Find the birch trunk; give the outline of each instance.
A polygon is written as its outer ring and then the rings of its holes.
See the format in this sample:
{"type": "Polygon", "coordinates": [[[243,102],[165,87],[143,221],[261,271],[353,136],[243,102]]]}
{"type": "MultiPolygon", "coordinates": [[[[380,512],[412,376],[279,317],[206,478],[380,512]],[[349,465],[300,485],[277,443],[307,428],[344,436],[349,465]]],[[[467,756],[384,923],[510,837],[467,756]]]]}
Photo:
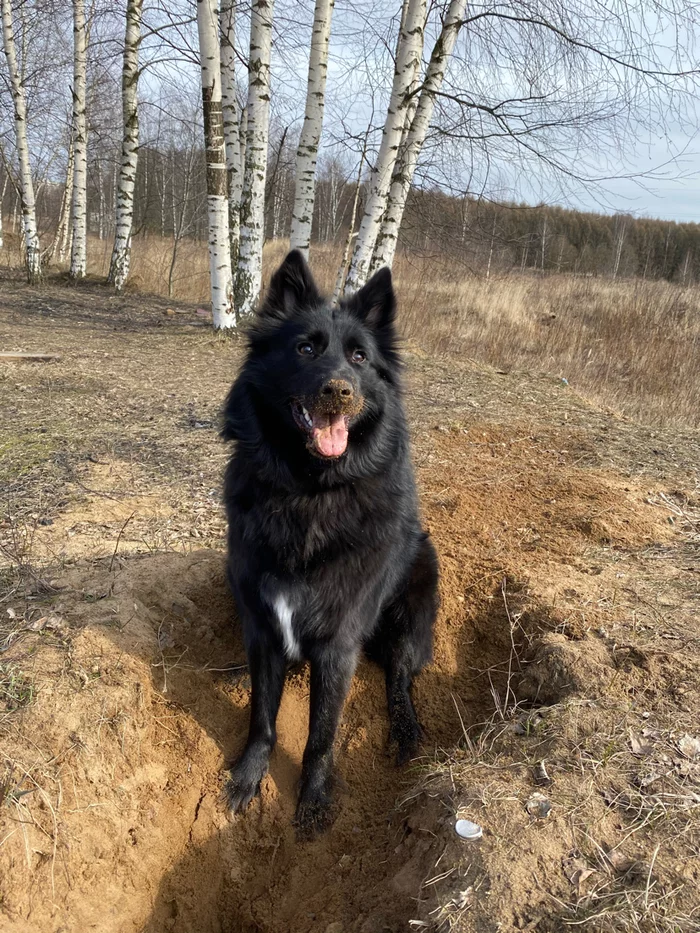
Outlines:
{"type": "Polygon", "coordinates": [[[434,46],[425,76],[415,112],[393,175],[386,209],[377,238],[370,268],[371,273],[383,266],[392,267],[398,240],[398,234],[417,163],[432,117],[436,94],[440,90],[448,63],[464,18],[466,0],[451,0],[441,32],[434,46]]]}
{"type": "Polygon", "coordinates": [[[73,126],[74,168],[72,203],[72,242],[70,272],[70,277],[74,280],[84,277],[86,272],[87,250],[87,138],[86,103],[87,39],[84,0],[73,0],[74,36],[73,126]]]}
{"type": "Polygon", "coordinates": [[[219,12],[217,0],[197,0],[197,18],[200,52],[204,127],[206,151],[206,170],[211,294],[213,323],[215,329],[227,330],[236,327],[236,316],[234,311],[229,236],[226,159],[224,138],[219,33],[219,12]]]}
{"type": "Polygon", "coordinates": [[[3,43],[7,62],[14,107],[16,143],[20,169],[20,188],[23,232],[25,251],[25,260],[28,282],[33,285],[41,280],[41,268],[40,247],[36,221],[35,199],[31,171],[27,135],[25,90],[21,79],[17,61],[12,19],[11,0],[2,0],[3,43]]]}
{"type": "Polygon", "coordinates": [[[262,258],[264,235],[266,177],[268,156],[270,93],[270,64],[274,0],[252,0],[251,21],[245,167],[240,216],[241,223],[239,257],[236,279],[235,296],[240,315],[247,315],[253,311],[260,291],[262,275],[262,258]]]}
{"type": "Polygon", "coordinates": [[[57,245],[59,262],[63,262],[66,256],[69,243],[71,239],[71,203],[73,187],[74,171],[74,154],[73,141],[71,137],[69,148],[66,181],[65,187],[62,198],[61,212],[59,222],[59,227],[57,231],[57,245]]]}
{"type": "Polygon", "coordinates": [[[343,291],[352,242],[356,235],[354,231],[355,224],[361,188],[362,176],[369,134],[368,128],[360,158],[348,234],[344,251],[337,277],[333,295],[333,304],[337,303],[343,291]]]}
{"type": "Polygon", "coordinates": [[[308,261],[314,209],[316,166],[323,119],[330,33],[334,0],[316,0],[310,52],[305,115],[296,157],[296,174],[294,203],[291,226],[290,249],[299,249],[308,261]]]}
{"type": "Polygon", "coordinates": [[[3,228],[2,224],[3,214],[3,207],[5,195],[9,178],[6,172],[2,192],[0,195],[0,249],[4,248],[3,228]]]}
{"type": "Polygon", "coordinates": [[[138,77],[138,56],[141,30],[142,0],[127,0],[126,25],[122,81],[123,132],[120,171],[116,199],[115,224],[115,238],[108,277],[108,282],[118,291],[122,290],[128,277],[134,212],[134,191],[137,170],[139,143],[138,101],[137,97],[138,77]]]}
{"type": "Polygon", "coordinates": [[[73,144],[71,138],[69,145],[66,181],[63,189],[59,211],[58,223],[51,244],[44,254],[47,266],[51,264],[58,251],[60,261],[64,260],[69,227],[70,201],[72,191],[73,175],[73,144]]]}
{"type": "Polygon", "coordinates": [[[408,0],[398,45],[394,78],[384,129],[378,155],[370,176],[368,196],[346,283],[346,289],[352,291],[357,290],[366,282],[371,260],[385,210],[394,168],[405,128],[407,111],[410,105],[410,89],[420,67],[426,15],[426,0],[408,0]]]}
{"type": "Polygon", "coordinates": [[[240,235],[240,210],[243,185],[243,154],[241,150],[241,117],[237,93],[235,69],[235,0],[223,0],[221,12],[221,66],[223,122],[228,182],[228,205],[230,250],[232,269],[236,266],[238,259],[240,235]]]}

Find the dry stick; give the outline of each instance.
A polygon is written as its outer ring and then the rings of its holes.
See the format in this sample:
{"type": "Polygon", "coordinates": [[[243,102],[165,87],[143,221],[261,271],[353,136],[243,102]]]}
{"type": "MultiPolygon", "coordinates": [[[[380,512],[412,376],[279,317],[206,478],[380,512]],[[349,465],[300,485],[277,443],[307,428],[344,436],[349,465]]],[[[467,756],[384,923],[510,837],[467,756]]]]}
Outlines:
{"type": "Polygon", "coordinates": [[[646,886],[644,899],[644,903],[645,909],[648,908],[648,903],[652,873],[655,861],[659,852],[660,848],[660,844],[657,844],[653,855],[650,863],[646,886]]]}
{"type": "Polygon", "coordinates": [[[501,590],[505,609],[509,625],[511,645],[511,650],[508,662],[508,671],[504,709],[504,714],[507,712],[509,695],[512,695],[514,706],[517,706],[517,698],[511,687],[513,657],[516,656],[516,651],[514,639],[514,625],[508,605],[507,601],[506,586],[506,577],[502,578],[501,590]]]}
{"type": "Polygon", "coordinates": [[[49,353],[36,353],[24,352],[2,351],[0,354],[0,360],[24,361],[57,361],[61,359],[60,355],[49,353]]]}
{"type": "Polygon", "coordinates": [[[111,558],[109,567],[108,572],[112,572],[113,563],[116,557],[119,544],[123,533],[126,527],[131,520],[134,516],[136,512],[132,512],[130,516],[126,520],[123,524],[119,532],[112,557],[111,558]]]}

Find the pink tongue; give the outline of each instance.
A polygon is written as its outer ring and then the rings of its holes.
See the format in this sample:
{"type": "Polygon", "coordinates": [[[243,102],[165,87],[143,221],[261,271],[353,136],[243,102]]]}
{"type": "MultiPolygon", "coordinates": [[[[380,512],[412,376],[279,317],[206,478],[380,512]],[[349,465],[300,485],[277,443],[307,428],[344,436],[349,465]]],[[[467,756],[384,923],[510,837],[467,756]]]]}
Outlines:
{"type": "Polygon", "coordinates": [[[348,440],[348,432],[344,414],[337,413],[329,415],[321,414],[313,416],[313,441],[316,448],[324,457],[337,457],[343,454],[346,449],[348,440]]]}

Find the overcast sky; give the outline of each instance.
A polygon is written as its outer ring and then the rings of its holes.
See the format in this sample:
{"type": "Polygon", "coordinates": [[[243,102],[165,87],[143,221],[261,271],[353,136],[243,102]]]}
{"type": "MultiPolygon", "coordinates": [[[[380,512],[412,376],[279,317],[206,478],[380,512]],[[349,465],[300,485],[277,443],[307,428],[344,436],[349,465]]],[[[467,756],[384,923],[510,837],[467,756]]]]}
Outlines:
{"type": "MultiPolygon", "coordinates": [[[[545,161],[526,155],[514,143],[495,141],[482,150],[463,140],[435,135],[427,141],[416,178],[418,183],[497,200],[547,204],[606,213],[622,212],[683,222],[700,222],[700,138],[695,104],[688,96],[676,95],[676,110],[657,88],[647,99],[626,71],[599,64],[601,60],[591,55],[570,72],[560,64],[568,60],[547,36],[532,39],[532,56],[539,56],[537,68],[531,65],[527,34],[497,23],[497,32],[479,34],[475,27],[463,28],[444,87],[486,103],[533,94],[552,94],[545,109],[537,110],[537,104],[525,106],[546,124],[550,114],[567,119],[573,110],[584,115],[612,101],[613,119],[592,124],[588,131],[556,130],[533,137],[541,154],[555,154],[559,162],[585,176],[599,178],[598,184],[587,185],[546,168],[545,161]],[[619,106],[627,94],[638,110],[619,106]]],[[[361,141],[369,121],[375,128],[373,142],[379,142],[391,82],[400,0],[379,4],[370,0],[337,0],[332,29],[325,117],[320,154],[343,153],[349,176],[355,175],[361,141]]],[[[569,0],[564,13],[573,35],[595,36],[614,51],[626,44],[625,58],[636,55],[635,41],[639,37],[641,62],[685,68],[695,66],[694,32],[700,42],[700,23],[677,41],[688,52],[682,61],[675,59],[676,32],[653,18],[655,7],[646,0],[569,0]],[[617,10],[625,24],[617,33],[605,23],[617,10]],[[624,33],[628,18],[638,17],[631,36],[624,33]]],[[[303,117],[313,0],[276,0],[272,90],[273,114],[278,126],[290,127],[293,136],[303,117]]],[[[556,16],[556,0],[506,0],[496,8],[539,15],[548,9],[556,16]]],[[[438,26],[436,19],[426,36],[425,59],[429,56],[438,26]]],[[[247,27],[240,21],[241,61],[246,55],[247,27]]],[[[194,48],[190,66],[193,82],[199,81],[194,48]]],[[[456,111],[445,111],[440,119],[448,126],[456,111]]],[[[241,65],[241,89],[248,79],[241,65]]],[[[487,4],[470,6],[471,11],[487,9],[487,4]]],[[[479,129],[478,115],[469,129],[479,129]]]]}

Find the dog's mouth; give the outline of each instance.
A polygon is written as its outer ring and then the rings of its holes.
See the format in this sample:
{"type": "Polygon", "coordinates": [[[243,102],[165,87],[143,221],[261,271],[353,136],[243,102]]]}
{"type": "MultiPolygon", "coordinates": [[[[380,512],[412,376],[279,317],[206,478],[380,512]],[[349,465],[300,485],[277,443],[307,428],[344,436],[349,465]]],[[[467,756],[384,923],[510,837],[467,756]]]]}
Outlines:
{"type": "Polygon", "coordinates": [[[310,410],[301,402],[296,401],[291,404],[294,421],[307,438],[307,447],[314,454],[320,457],[332,459],[342,456],[347,449],[350,414],[342,411],[331,412],[320,409],[310,410]]]}

